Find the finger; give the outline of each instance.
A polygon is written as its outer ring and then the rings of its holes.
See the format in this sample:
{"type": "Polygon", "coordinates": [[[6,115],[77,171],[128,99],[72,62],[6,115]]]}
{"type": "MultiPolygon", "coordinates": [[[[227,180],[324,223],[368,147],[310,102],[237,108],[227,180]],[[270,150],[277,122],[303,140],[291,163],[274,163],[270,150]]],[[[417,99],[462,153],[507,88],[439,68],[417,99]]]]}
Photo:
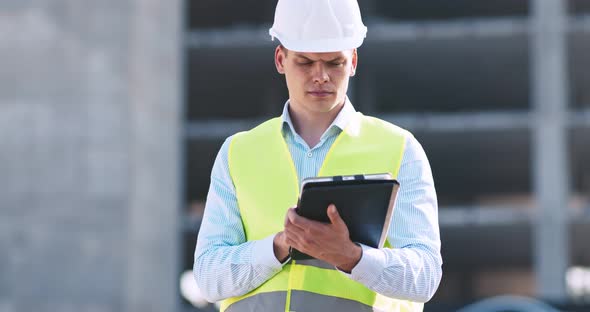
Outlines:
{"type": "Polygon", "coordinates": [[[289,220],[289,211],[293,210],[294,211],[296,210],[297,206],[293,206],[288,209],[286,214],[285,215],[284,225],[286,225],[288,220],[289,220]]]}
{"type": "Polygon", "coordinates": [[[324,234],[329,231],[334,229],[330,229],[330,225],[300,217],[302,219],[296,219],[297,224],[289,219],[289,225],[298,229],[298,233],[302,236],[315,237],[324,234]]]}
{"type": "Polygon", "coordinates": [[[293,225],[303,229],[310,228],[314,226],[314,222],[313,221],[306,218],[298,215],[295,211],[295,209],[289,209],[288,213],[287,214],[289,220],[293,225]]]}
{"type": "Polygon", "coordinates": [[[304,248],[306,247],[300,246],[292,245],[292,248],[300,252],[305,254],[309,254],[309,251],[304,248]]]}
{"type": "Polygon", "coordinates": [[[316,241],[316,237],[297,227],[289,223],[285,228],[285,232],[287,237],[291,240],[295,242],[299,247],[308,249],[313,247],[318,246],[318,242],[316,241]]]}
{"type": "Polygon", "coordinates": [[[328,207],[327,212],[327,214],[332,224],[337,226],[342,227],[342,226],[346,227],[346,225],[340,216],[334,204],[330,204],[328,207]]]}
{"type": "Polygon", "coordinates": [[[299,237],[305,236],[305,230],[295,225],[289,220],[287,220],[285,226],[285,231],[286,231],[291,235],[299,237]]]}
{"type": "Polygon", "coordinates": [[[296,237],[292,238],[288,238],[287,242],[292,248],[296,249],[301,252],[308,254],[312,256],[315,254],[314,250],[318,250],[317,243],[314,241],[307,240],[303,238],[299,237],[296,237]]]}
{"type": "Polygon", "coordinates": [[[304,247],[302,243],[302,239],[299,236],[288,231],[285,231],[286,233],[285,239],[287,244],[292,247],[301,251],[304,247]]]}
{"type": "Polygon", "coordinates": [[[296,242],[293,240],[289,238],[286,238],[286,244],[292,248],[297,249],[299,250],[297,242],[296,242]]]}

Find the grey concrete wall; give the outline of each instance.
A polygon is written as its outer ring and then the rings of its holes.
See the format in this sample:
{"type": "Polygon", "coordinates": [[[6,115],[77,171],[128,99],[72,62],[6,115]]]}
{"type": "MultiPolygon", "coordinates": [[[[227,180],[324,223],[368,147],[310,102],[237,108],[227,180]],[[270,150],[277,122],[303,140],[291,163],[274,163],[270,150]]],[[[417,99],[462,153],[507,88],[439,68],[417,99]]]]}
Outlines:
{"type": "Polygon", "coordinates": [[[179,191],[180,95],[180,1],[123,1],[9,0],[0,2],[0,312],[25,311],[173,311],[177,304],[179,191]]]}

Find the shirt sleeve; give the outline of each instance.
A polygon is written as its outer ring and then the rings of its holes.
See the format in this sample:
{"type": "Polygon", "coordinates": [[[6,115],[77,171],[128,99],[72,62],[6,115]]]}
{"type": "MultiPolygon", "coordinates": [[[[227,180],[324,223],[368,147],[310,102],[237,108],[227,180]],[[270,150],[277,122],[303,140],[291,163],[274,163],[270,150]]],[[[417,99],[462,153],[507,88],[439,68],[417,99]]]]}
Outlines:
{"type": "Polygon", "coordinates": [[[223,143],[214,163],[211,176],[211,182],[206,202],[204,215],[199,232],[195,251],[193,271],[196,282],[202,294],[208,301],[213,302],[248,293],[269,279],[281,270],[283,265],[276,259],[273,249],[273,243],[274,235],[255,241],[246,241],[245,235],[238,206],[235,190],[229,171],[228,162],[228,149],[232,136],[223,143]]]}
{"type": "Polygon", "coordinates": [[[419,302],[425,302],[431,299],[439,285],[442,275],[442,258],[440,252],[440,238],[438,222],[438,212],[437,199],[430,165],[422,146],[411,134],[407,139],[406,146],[398,176],[400,187],[390,228],[388,234],[388,238],[393,247],[379,249],[363,246],[363,254],[359,262],[348,276],[376,292],[388,297],[419,302]]]}

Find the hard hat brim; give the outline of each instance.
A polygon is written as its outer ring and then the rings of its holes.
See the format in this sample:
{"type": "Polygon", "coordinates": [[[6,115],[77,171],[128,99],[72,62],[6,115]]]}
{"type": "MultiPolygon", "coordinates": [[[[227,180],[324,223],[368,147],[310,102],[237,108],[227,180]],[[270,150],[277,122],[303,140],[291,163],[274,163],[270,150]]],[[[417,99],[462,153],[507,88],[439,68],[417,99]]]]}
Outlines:
{"type": "MultiPolygon", "coordinates": [[[[289,50],[297,52],[310,53],[338,52],[357,48],[361,46],[364,40],[365,35],[359,36],[355,36],[343,39],[342,38],[334,39],[308,40],[290,40],[283,38],[279,35],[272,28],[268,31],[272,38],[277,38],[283,46],[289,50]]],[[[366,35],[366,26],[364,32],[366,35]]]]}

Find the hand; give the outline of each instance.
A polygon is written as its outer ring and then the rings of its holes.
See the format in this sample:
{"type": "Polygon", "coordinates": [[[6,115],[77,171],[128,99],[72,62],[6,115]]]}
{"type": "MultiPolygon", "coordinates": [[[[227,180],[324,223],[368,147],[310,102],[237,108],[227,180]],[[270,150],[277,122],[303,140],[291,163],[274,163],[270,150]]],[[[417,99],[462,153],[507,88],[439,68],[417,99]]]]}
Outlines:
{"type": "Polygon", "coordinates": [[[286,236],[283,230],[275,235],[273,242],[273,248],[274,254],[278,261],[282,263],[288,258],[290,246],[287,244],[286,240],[286,236]]]}
{"type": "Polygon", "coordinates": [[[287,213],[287,217],[285,221],[285,227],[286,243],[296,249],[313,257],[329,263],[346,272],[350,272],[359,261],[361,257],[362,251],[361,247],[357,245],[350,240],[348,228],[340,216],[335,206],[332,204],[327,207],[327,214],[331,223],[323,223],[307,219],[297,214],[294,208],[290,208],[287,213]]]}
{"type": "MultiPolygon", "coordinates": [[[[274,236],[273,243],[273,248],[274,254],[278,261],[282,263],[288,258],[290,250],[290,245],[287,243],[286,238],[286,234],[282,231],[278,233],[274,236]]],[[[285,224],[287,223],[288,217],[287,215],[285,218],[285,224]]],[[[295,206],[294,206],[289,209],[294,209],[297,207],[295,206]]]]}

